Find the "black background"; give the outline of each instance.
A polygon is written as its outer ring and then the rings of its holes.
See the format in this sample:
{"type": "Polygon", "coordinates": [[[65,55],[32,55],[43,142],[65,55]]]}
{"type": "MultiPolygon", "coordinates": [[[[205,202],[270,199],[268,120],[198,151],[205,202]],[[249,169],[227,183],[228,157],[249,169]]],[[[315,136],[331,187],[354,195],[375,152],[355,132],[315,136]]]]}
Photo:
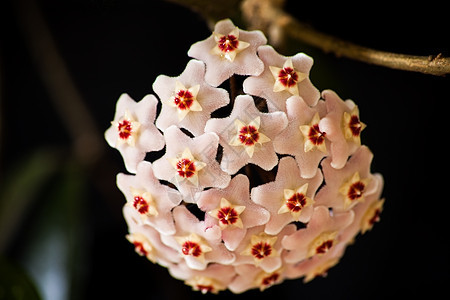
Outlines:
{"type": "MultiPolygon", "coordinates": [[[[448,90],[450,82],[448,78],[389,69],[335,57],[305,45],[298,44],[291,47],[284,55],[304,52],[315,58],[310,80],[321,90],[333,89],[344,99],[350,98],[358,104],[362,121],[368,125],[362,135],[362,141],[375,153],[371,171],[383,174],[385,181],[383,196],[387,199],[380,221],[371,232],[357,238],[338,265],[330,270],[327,278],[318,278],[307,284],[299,280],[286,281],[261,293],[255,290],[239,295],[223,292],[217,296],[203,295],[171,277],[165,268],[150,263],[135,254],[130,244],[125,240],[126,226],[120,212],[125,199],[115,185],[115,174],[125,171],[118,151],[106,148],[102,158],[103,165],[92,168],[79,167],[87,183],[86,197],[80,199],[81,211],[78,217],[80,242],[71,246],[84,255],[75,255],[76,277],[70,284],[72,299],[146,299],[241,298],[257,296],[259,300],[283,297],[303,299],[379,299],[396,296],[406,297],[424,295],[431,298],[444,292],[449,278],[447,163],[448,159],[448,90]]],[[[113,117],[115,104],[121,93],[128,92],[136,101],[153,92],[151,86],[157,75],[179,76],[190,59],[187,54],[190,45],[209,36],[210,32],[202,17],[183,7],[163,1],[137,1],[101,0],[66,1],[38,0],[38,4],[75,84],[101,132],[108,128],[113,117]]],[[[0,5],[1,33],[0,47],[1,71],[1,177],[5,182],[14,166],[38,149],[50,146],[71,157],[71,139],[51,101],[49,93],[33,61],[18,20],[16,1],[3,1],[0,5]]],[[[301,20],[324,32],[376,49],[418,55],[442,54],[449,56],[449,27],[445,9],[434,3],[394,7],[391,3],[378,2],[348,5],[317,2],[306,4],[288,0],[286,10],[301,20]]],[[[30,236],[38,218],[46,218],[40,201],[45,201],[45,191],[52,189],[50,182],[27,213],[3,254],[11,262],[23,266],[30,236]]],[[[52,184],[59,184],[56,177],[52,184]]],[[[64,210],[61,215],[72,213],[64,210]]]]}

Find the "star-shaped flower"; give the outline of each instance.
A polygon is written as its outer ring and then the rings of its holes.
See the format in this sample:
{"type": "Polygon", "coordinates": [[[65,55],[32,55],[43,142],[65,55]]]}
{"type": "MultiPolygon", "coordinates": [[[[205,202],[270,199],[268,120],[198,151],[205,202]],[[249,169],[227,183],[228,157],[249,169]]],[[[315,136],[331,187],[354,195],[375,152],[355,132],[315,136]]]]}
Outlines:
{"type": "Polygon", "coordinates": [[[310,106],[315,106],[320,97],[320,93],[312,84],[309,78],[309,73],[313,63],[312,58],[302,53],[299,53],[291,57],[286,57],[279,54],[269,45],[258,47],[258,54],[265,66],[264,70],[259,76],[252,76],[246,79],[243,84],[244,92],[253,95],[261,97],[266,99],[269,111],[285,111],[285,103],[288,98],[293,95],[301,96],[306,103],[310,106]]]}
{"type": "Polygon", "coordinates": [[[284,275],[287,279],[296,279],[304,276],[304,284],[319,276],[323,277],[327,276],[329,270],[337,264],[342,256],[347,245],[341,242],[330,249],[326,253],[319,255],[315,255],[298,263],[290,264],[286,264],[284,275]]]}
{"type": "Polygon", "coordinates": [[[264,67],[263,63],[256,53],[258,47],[266,43],[267,40],[261,31],[246,31],[238,29],[229,18],[216,23],[214,33],[206,39],[192,45],[188,52],[189,56],[203,61],[206,65],[205,81],[213,86],[217,86],[234,74],[243,75],[258,75],[263,71],[264,67]]]}
{"type": "Polygon", "coordinates": [[[216,158],[219,139],[215,133],[206,133],[197,137],[191,138],[185,134],[177,127],[173,125],[165,130],[164,135],[166,142],[166,152],[164,156],[153,163],[154,167],[155,176],[160,179],[168,181],[174,184],[184,197],[184,201],[190,202],[194,202],[196,194],[206,187],[216,187],[223,188],[227,186],[230,180],[230,176],[221,170],[216,158]]]}
{"type": "Polygon", "coordinates": [[[225,245],[229,250],[235,250],[244,237],[248,228],[265,224],[269,221],[270,215],[265,209],[251,201],[249,188],[250,184],[249,179],[244,174],[237,174],[231,181],[227,187],[223,189],[212,189],[202,192],[199,197],[197,204],[200,209],[207,212],[205,219],[206,224],[219,225],[222,230],[222,238],[225,245]]]}
{"type": "Polygon", "coordinates": [[[377,190],[379,182],[373,179],[374,175],[370,173],[370,167],[373,155],[369,149],[365,146],[361,146],[350,158],[343,169],[337,169],[333,168],[331,158],[326,158],[322,163],[322,168],[326,184],[316,195],[316,205],[324,205],[331,208],[336,211],[345,211],[351,208],[357,204],[364,201],[365,197],[371,195],[377,190]]]}
{"type": "Polygon", "coordinates": [[[305,103],[301,97],[297,96],[292,96],[286,100],[286,112],[288,120],[288,125],[275,139],[273,143],[276,152],[282,154],[289,154],[294,156],[300,169],[301,176],[305,178],[313,178],[317,172],[320,161],[325,157],[328,152],[329,142],[326,137],[326,132],[323,132],[319,126],[320,117],[323,117],[326,113],[325,104],[321,99],[313,109],[305,103]]]}
{"type": "Polygon", "coordinates": [[[221,235],[221,231],[219,226],[206,226],[205,221],[200,221],[184,206],[176,206],[173,211],[176,228],[176,233],[173,235],[162,235],[161,238],[164,244],[178,251],[181,256],[189,267],[196,270],[204,270],[209,263],[231,264],[235,259],[235,255],[226,249],[222,242],[221,235]]]}
{"type": "MultiPolygon", "coordinates": [[[[136,252],[140,255],[145,257],[154,263],[157,263],[163,266],[167,266],[171,264],[180,262],[181,258],[175,250],[162,243],[161,238],[161,233],[151,226],[146,224],[142,224],[135,210],[130,205],[125,205],[123,208],[123,214],[128,226],[129,233],[126,237],[128,241],[134,245],[136,252]]],[[[166,221],[173,223],[172,217],[171,216],[172,221],[168,220],[166,221]]]]}
{"type": "Polygon", "coordinates": [[[117,179],[117,185],[125,196],[127,201],[127,205],[133,208],[137,219],[143,224],[147,224],[152,226],[163,234],[173,234],[175,231],[171,210],[181,202],[181,195],[175,190],[161,184],[158,179],[154,176],[151,162],[143,161],[137,166],[137,175],[132,175],[118,174],[117,179]]]}
{"type": "Polygon", "coordinates": [[[333,167],[338,169],[343,167],[347,161],[348,157],[359,148],[361,144],[360,137],[361,131],[367,126],[359,120],[359,112],[355,103],[351,100],[344,101],[334,92],[330,90],[326,90],[322,92],[322,96],[326,103],[327,109],[327,115],[320,120],[319,125],[320,129],[327,133],[327,138],[331,143],[330,147],[333,167]]]}
{"type": "Polygon", "coordinates": [[[251,197],[253,201],[267,209],[270,213],[271,217],[265,228],[266,234],[277,235],[289,222],[298,221],[305,223],[309,222],[313,211],[314,196],[318,188],[322,182],[322,176],[319,171],[312,179],[305,179],[301,177],[298,167],[295,161],[292,157],[283,157],[280,161],[275,181],[258,186],[252,189],[251,193],[251,197]]]}
{"type": "Polygon", "coordinates": [[[241,293],[250,289],[257,288],[262,291],[274,285],[278,284],[282,282],[284,278],[284,269],[280,268],[274,271],[270,272],[266,272],[259,267],[249,264],[243,264],[235,267],[237,275],[231,283],[230,283],[228,288],[234,293],[241,293]]]}
{"type": "Polygon", "coordinates": [[[372,180],[376,181],[376,190],[371,194],[365,197],[364,201],[355,205],[352,209],[355,214],[354,222],[342,233],[342,239],[347,241],[351,243],[359,232],[363,234],[369,230],[371,230],[375,223],[379,221],[381,213],[383,209],[384,199],[380,199],[381,194],[383,189],[383,177],[379,174],[374,174],[372,180]]]}
{"type": "Polygon", "coordinates": [[[210,119],[205,126],[205,132],[214,132],[220,136],[220,143],[223,147],[223,155],[221,163],[222,169],[230,174],[234,174],[242,167],[249,163],[255,164],[266,170],[272,169],[278,163],[278,158],[273,147],[273,140],[287,125],[287,120],[286,116],[283,112],[265,113],[260,112],[256,107],[253,98],[247,95],[241,95],[236,97],[233,109],[229,117],[221,119],[210,119]]]}
{"type": "Polygon", "coordinates": [[[205,66],[203,62],[195,60],[190,60],[182,74],[177,77],[170,77],[163,75],[158,76],[153,84],[153,88],[155,92],[161,100],[162,104],[161,112],[156,121],[156,126],[163,131],[173,124],[186,129],[196,136],[203,133],[206,122],[210,117],[211,112],[229,103],[229,99],[228,92],[224,89],[212,87],[205,82],[205,66]]]}
{"type": "Polygon", "coordinates": [[[280,233],[276,235],[269,235],[264,232],[264,226],[258,226],[248,229],[246,235],[235,252],[237,256],[234,264],[237,266],[243,264],[252,264],[260,268],[266,272],[269,273],[273,272],[282,266],[282,262],[281,255],[284,249],[282,245],[282,241],[285,236],[289,236],[295,232],[295,225],[291,224],[284,227],[280,233]]]}
{"type": "Polygon", "coordinates": [[[351,210],[347,212],[335,213],[331,215],[327,207],[323,206],[314,207],[314,211],[310,221],[305,229],[300,229],[294,233],[284,238],[282,242],[283,247],[288,250],[295,250],[287,253],[284,260],[288,263],[296,263],[313,256],[318,255],[322,255],[328,252],[340,242],[340,232],[352,223],[355,214],[351,210]]]}
{"type": "Polygon", "coordinates": [[[146,153],[148,152],[161,150],[164,146],[164,139],[153,123],[155,119],[158,99],[152,95],[145,96],[142,100],[137,103],[127,94],[122,94],[118,100],[116,106],[116,110],[114,120],[111,127],[105,131],[105,138],[110,146],[119,150],[124,160],[126,168],[130,173],[135,173],[138,163],[144,160],[146,153]]]}
{"type": "Polygon", "coordinates": [[[184,280],[187,285],[192,286],[193,291],[199,291],[204,294],[209,293],[216,294],[220,291],[225,290],[236,275],[236,273],[233,266],[214,263],[210,264],[203,270],[195,270],[190,268],[183,262],[170,266],[169,269],[170,274],[177,279],[184,280]]]}

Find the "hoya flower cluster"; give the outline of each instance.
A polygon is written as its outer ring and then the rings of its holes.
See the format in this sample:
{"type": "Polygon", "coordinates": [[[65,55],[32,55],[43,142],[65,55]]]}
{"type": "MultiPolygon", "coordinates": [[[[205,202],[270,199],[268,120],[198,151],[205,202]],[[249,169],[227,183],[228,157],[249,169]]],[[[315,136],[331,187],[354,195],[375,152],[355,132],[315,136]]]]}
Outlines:
{"type": "Polygon", "coordinates": [[[114,121],[105,134],[107,142],[121,152],[129,175],[118,174],[117,184],[127,200],[123,211],[129,230],[127,238],[134,246],[137,253],[167,268],[170,274],[203,293],[228,289],[237,294],[253,288],[265,289],[284,280],[303,277],[306,282],[323,275],[340,260],[348,244],[353,242],[356,235],[370,230],[379,219],[384,200],[380,199],[383,183],[381,175],[371,173],[370,166],[373,155],[366,146],[362,146],[360,136],[366,125],[360,119],[358,108],[352,100],[343,101],[334,91],[326,90],[320,93],[310,81],[309,74],[314,60],[302,53],[287,58],[274,50],[260,31],[243,31],[227,19],[217,23],[211,36],[191,46],[188,55],[193,58],[178,77],[158,76],[152,87],[157,96],[148,95],[137,103],[125,93],[118,99],[114,121]]]}

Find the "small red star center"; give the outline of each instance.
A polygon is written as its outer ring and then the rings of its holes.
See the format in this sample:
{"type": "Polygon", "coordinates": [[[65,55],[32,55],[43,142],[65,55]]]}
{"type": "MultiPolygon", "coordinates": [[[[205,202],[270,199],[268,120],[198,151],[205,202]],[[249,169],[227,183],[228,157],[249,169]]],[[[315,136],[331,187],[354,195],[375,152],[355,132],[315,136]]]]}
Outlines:
{"type": "Polygon", "coordinates": [[[195,257],[201,256],[202,252],[200,245],[198,243],[190,241],[185,241],[187,242],[184,242],[181,249],[183,254],[186,255],[191,255],[195,257]]]}
{"type": "Polygon", "coordinates": [[[123,121],[118,123],[118,127],[119,137],[120,138],[124,140],[128,139],[131,136],[132,132],[132,126],[131,122],[127,120],[123,120],[123,121]]]}
{"type": "Polygon", "coordinates": [[[134,199],[133,206],[140,214],[144,214],[148,213],[149,209],[149,205],[145,199],[143,197],[139,196],[135,196],[134,199]]]}
{"type": "Polygon", "coordinates": [[[196,169],[194,164],[193,161],[190,160],[186,158],[182,158],[176,163],[176,167],[178,174],[180,177],[189,178],[195,175],[195,173],[196,169]]]}
{"type": "Polygon", "coordinates": [[[286,200],[286,205],[290,211],[294,212],[298,212],[304,208],[307,203],[307,199],[305,195],[300,193],[295,193],[293,196],[286,200]]]}
{"type": "Polygon", "coordinates": [[[352,201],[360,199],[363,195],[364,189],[365,189],[365,185],[363,182],[359,181],[357,181],[350,185],[347,195],[350,200],[352,201]]]}
{"type": "Polygon", "coordinates": [[[310,127],[310,129],[308,135],[309,140],[315,145],[317,146],[322,144],[325,140],[325,137],[326,133],[320,131],[319,126],[318,124],[315,124],[310,127]]]}
{"type": "Polygon", "coordinates": [[[287,87],[291,87],[297,84],[298,79],[298,75],[297,72],[295,72],[293,68],[289,67],[284,67],[286,68],[281,69],[278,74],[278,81],[283,84],[282,85],[287,87]]]}
{"type": "Polygon", "coordinates": [[[177,109],[184,110],[189,109],[192,105],[194,101],[194,97],[190,91],[188,90],[179,90],[176,94],[173,100],[175,105],[179,108],[177,109]]]}
{"type": "Polygon", "coordinates": [[[272,253],[272,246],[269,244],[265,242],[261,242],[254,244],[251,249],[251,253],[254,257],[258,259],[262,259],[268,256],[272,253]]]}
{"type": "Polygon", "coordinates": [[[223,52],[230,52],[235,50],[239,45],[239,41],[236,36],[232,35],[225,35],[221,37],[218,42],[218,48],[223,52]]]}
{"type": "Polygon", "coordinates": [[[249,125],[241,128],[239,131],[238,139],[243,145],[250,146],[255,144],[259,139],[259,133],[255,126],[249,125]]]}

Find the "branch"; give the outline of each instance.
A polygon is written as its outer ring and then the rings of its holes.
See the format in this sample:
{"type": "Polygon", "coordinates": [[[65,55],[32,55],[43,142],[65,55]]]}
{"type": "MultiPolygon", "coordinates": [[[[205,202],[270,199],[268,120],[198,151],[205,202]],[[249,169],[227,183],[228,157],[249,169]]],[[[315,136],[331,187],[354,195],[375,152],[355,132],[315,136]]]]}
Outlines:
{"type": "Polygon", "coordinates": [[[432,75],[443,76],[450,73],[450,58],[444,57],[440,54],[427,56],[417,56],[380,51],[357,45],[317,31],[300,22],[282,10],[284,0],[244,0],[242,3],[242,12],[244,18],[251,28],[256,29],[260,29],[265,32],[275,44],[285,37],[289,37],[303,42],[320,49],[328,53],[333,53],[339,57],[345,57],[362,62],[395,69],[418,72],[432,75]]]}

